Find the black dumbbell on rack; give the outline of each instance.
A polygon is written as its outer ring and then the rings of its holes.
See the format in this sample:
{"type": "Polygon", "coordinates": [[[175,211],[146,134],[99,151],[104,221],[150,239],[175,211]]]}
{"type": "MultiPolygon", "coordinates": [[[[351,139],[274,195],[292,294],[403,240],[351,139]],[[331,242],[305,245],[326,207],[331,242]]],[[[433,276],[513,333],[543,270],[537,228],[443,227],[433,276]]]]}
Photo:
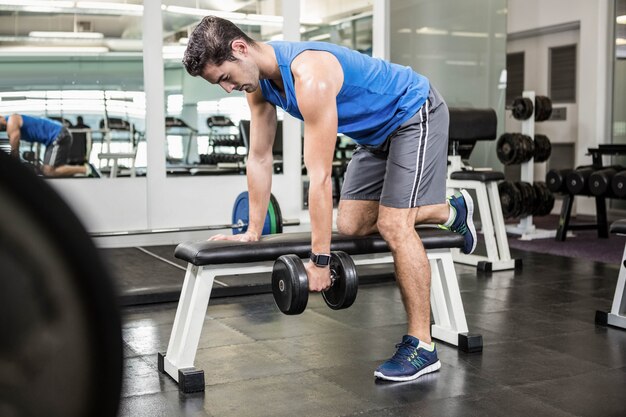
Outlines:
{"type": "MultiPolygon", "coordinates": [[[[274,263],[272,275],[272,292],[277,306],[284,314],[291,315],[301,314],[305,309],[309,298],[308,276],[303,262],[298,256],[291,254],[280,256],[274,263]]],[[[330,265],[331,287],[321,293],[326,303],[331,309],[338,310],[350,307],[356,299],[358,288],[358,278],[355,265],[351,257],[346,252],[336,251],[331,253],[330,265]]]]}
{"type": "Polygon", "coordinates": [[[624,167],[620,166],[611,166],[597,170],[592,173],[589,178],[589,189],[592,195],[597,196],[604,196],[610,198],[615,197],[611,184],[614,177],[617,173],[624,170],[624,167]]]}

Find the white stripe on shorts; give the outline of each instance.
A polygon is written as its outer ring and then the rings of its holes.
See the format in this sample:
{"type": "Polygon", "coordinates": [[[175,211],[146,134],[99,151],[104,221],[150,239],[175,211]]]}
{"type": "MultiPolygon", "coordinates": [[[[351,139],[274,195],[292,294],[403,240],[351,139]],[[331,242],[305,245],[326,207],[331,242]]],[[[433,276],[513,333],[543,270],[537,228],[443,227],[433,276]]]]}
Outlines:
{"type": "Polygon", "coordinates": [[[425,155],[428,139],[428,118],[429,114],[428,105],[428,99],[420,111],[420,127],[424,119],[422,114],[425,113],[426,124],[425,135],[422,127],[421,129],[420,136],[416,158],[416,169],[410,205],[411,208],[416,207],[417,203],[417,200],[425,163],[425,155]]]}

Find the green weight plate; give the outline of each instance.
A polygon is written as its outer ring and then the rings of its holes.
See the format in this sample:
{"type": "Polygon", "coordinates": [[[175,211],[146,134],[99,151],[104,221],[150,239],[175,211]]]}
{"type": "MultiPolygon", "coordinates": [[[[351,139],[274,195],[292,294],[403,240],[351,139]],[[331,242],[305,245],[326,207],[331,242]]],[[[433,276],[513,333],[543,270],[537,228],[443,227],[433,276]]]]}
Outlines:
{"type": "Polygon", "coordinates": [[[269,205],[272,210],[273,214],[271,217],[271,222],[272,220],[274,224],[273,233],[283,233],[283,222],[282,213],[279,204],[277,200],[272,193],[270,196],[270,203],[269,205]]]}

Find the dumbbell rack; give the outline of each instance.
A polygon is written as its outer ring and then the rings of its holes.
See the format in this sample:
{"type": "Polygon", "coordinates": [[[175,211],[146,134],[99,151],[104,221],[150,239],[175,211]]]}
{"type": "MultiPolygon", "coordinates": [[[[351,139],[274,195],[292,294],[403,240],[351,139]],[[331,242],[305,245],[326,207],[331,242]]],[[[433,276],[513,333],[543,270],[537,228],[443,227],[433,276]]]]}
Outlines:
{"type": "MultiPolygon", "coordinates": [[[[527,240],[542,239],[554,237],[556,232],[553,230],[539,229],[534,226],[532,215],[528,215],[521,218],[518,225],[506,225],[507,232],[516,235],[520,235],[520,240],[527,240]]],[[[534,181],[534,158],[531,158],[530,160],[521,164],[521,181],[530,183],[532,185],[534,181]]],[[[529,136],[530,138],[534,138],[535,132],[535,115],[536,109],[534,108],[530,118],[522,121],[522,134],[529,136]]],[[[524,91],[522,96],[531,100],[534,105],[535,101],[535,91],[524,91]]]]}
{"type": "MultiPolygon", "coordinates": [[[[596,223],[580,224],[570,224],[571,212],[576,195],[567,194],[564,199],[561,211],[556,237],[556,241],[565,241],[568,230],[590,230],[597,229],[599,238],[609,238],[606,202],[606,197],[602,196],[596,196],[596,223]]],[[[592,157],[592,166],[596,169],[601,169],[603,166],[602,155],[626,155],[626,145],[601,145],[597,148],[588,148],[588,152],[592,157]]]]}

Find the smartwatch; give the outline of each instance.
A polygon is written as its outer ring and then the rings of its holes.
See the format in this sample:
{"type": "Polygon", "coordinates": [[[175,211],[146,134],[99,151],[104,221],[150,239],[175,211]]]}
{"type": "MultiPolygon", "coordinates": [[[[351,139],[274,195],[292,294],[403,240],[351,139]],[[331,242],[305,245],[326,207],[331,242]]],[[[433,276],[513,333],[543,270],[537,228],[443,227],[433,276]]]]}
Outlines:
{"type": "Polygon", "coordinates": [[[310,253],[310,260],[318,267],[326,267],[330,265],[331,255],[329,254],[318,254],[311,252],[310,253]]]}

